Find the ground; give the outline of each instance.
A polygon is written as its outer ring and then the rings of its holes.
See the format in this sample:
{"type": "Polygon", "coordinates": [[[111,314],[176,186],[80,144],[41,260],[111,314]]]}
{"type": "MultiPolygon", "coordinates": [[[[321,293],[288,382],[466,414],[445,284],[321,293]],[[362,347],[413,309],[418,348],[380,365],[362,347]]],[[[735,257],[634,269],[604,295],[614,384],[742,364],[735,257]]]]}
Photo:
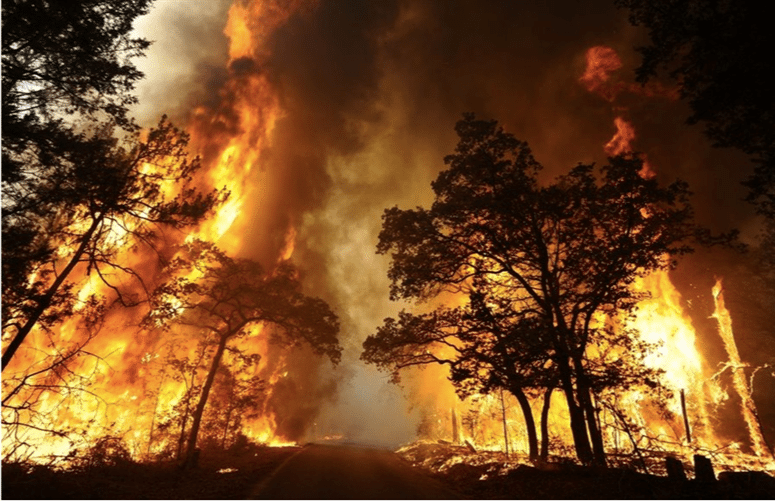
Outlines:
{"type": "MultiPolygon", "coordinates": [[[[399,454],[407,461],[435,478],[457,489],[461,497],[472,499],[772,499],[775,494],[775,478],[763,472],[721,472],[715,482],[674,481],[662,476],[640,473],[631,467],[592,468],[579,466],[570,461],[554,458],[552,462],[536,467],[517,463],[527,458],[505,457],[501,452],[474,451],[468,448],[444,443],[425,443],[419,442],[399,450],[399,454]]],[[[689,471],[688,478],[692,478],[694,473],[689,471]]]]}
{"type": "Polygon", "coordinates": [[[300,447],[250,447],[237,452],[202,454],[199,467],[189,471],[182,471],[173,463],[140,464],[132,462],[120,462],[116,464],[82,468],[78,471],[57,471],[40,466],[30,470],[17,465],[2,464],[2,499],[244,499],[248,497],[256,484],[267,477],[286,460],[301,449],[300,447]]]}
{"type": "Polygon", "coordinates": [[[139,464],[128,461],[82,468],[78,471],[63,472],[41,467],[30,470],[17,465],[2,464],[2,499],[349,499],[457,498],[493,499],[772,499],[775,488],[775,479],[762,472],[719,475],[719,481],[711,483],[675,482],[663,477],[643,474],[624,468],[594,469],[559,463],[539,468],[507,462],[496,453],[470,453],[466,461],[456,462],[455,458],[464,456],[461,448],[444,444],[416,444],[395,454],[388,451],[345,446],[311,445],[285,448],[251,447],[228,453],[203,453],[198,469],[183,472],[171,464],[139,464]]]}

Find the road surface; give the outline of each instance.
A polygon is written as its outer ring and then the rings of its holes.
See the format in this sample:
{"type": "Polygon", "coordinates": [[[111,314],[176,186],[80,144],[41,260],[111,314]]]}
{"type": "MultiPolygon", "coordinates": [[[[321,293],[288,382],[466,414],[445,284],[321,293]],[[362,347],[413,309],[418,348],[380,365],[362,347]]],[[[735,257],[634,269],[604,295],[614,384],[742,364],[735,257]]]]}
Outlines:
{"type": "Polygon", "coordinates": [[[253,493],[253,499],[457,499],[456,495],[437,480],[431,478],[414,469],[392,452],[353,446],[329,445],[308,445],[281,465],[269,478],[257,486],[253,493]]]}

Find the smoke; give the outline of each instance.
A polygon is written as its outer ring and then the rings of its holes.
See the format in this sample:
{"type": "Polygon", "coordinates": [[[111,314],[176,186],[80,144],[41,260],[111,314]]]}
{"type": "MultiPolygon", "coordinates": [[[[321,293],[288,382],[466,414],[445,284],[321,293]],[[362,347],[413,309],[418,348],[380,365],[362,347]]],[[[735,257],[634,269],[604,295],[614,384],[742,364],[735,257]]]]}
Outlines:
{"type": "MultiPolygon", "coordinates": [[[[647,154],[661,180],[686,179],[696,193],[694,203],[700,222],[718,231],[738,227],[749,240],[755,229],[750,208],[740,202],[745,192],[739,184],[751,167],[739,153],[711,149],[698,128],[683,124],[688,112],[683,103],[670,99],[644,96],[633,82],[633,71],[639,60],[633,48],[643,37],[608,0],[588,2],[498,2],[430,0],[370,2],[326,0],[292,14],[264,37],[263,58],[240,59],[227,66],[227,40],[222,34],[228,3],[160,2],[151,18],[137,26],[157,42],[149,55],[148,78],[140,88],[140,120],[163,111],[191,120],[192,109],[229,110],[226,81],[258,73],[270,83],[282,110],[258,168],[250,173],[251,194],[242,208],[241,253],[271,264],[287,245],[289,230],[295,232],[294,262],[302,269],[306,291],[330,302],[341,317],[344,360],[336,370],[304,351],[296,351],[287,361],[290,378],[272,394],[272,406],[283,419],[283,434],[293,438],[342,433],[366,441],[393,443],[411,438],[420,418],[379,373],[358,363],[362,341],[388,316],[405,306],[388,302],[387,257],[374,255],[384,208],[428,205],[432,200],[431,183],[455,145],[454,124],[467,110],[500,121],[504,128],[530,144],[547,180],[581,162],[605,162],[604,147],[615,133],[614,118],[623,115],[639,131],[632,147],[647,154]],[[585,69],[587,48],[609,46],[621,57],[621,68],[610,67],[612,80],[626,84],[615,99],[592,94],[578,82],[585,69]]],[[[224,135],[238,133],[226,126],[224,135]]]]}

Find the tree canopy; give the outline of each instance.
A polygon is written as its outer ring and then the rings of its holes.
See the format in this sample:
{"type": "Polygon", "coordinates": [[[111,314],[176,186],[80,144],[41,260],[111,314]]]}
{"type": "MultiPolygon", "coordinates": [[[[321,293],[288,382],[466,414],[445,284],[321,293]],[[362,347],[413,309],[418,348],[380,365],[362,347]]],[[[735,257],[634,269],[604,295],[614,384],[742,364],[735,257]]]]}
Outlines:
{"type": "Polygon", "coordinates": [[[478,120],[470,113],[455,125],[459,140],[455,152],[444,159],[447,167],[432,184],[436,198],[430,209],[403,210],[396,207],[385,210],[377,252],[390,255],[391,298],[425,301],[444,293],[467,295],[467,303],[455,309],[440,307],[427,314],[402,313],[398,320],[387,318],[384,325],[365,341],[363,359],[394,370],[421,363],[449,363],[452,381],[466,381],[485,391],[498,386],[517,394],[524,388],[540,386],[553,376],[566,396],[577,453],[582,461],[603,461],[603,444],[590,394],[606,386],[625,386],[635,380],[648,381],[654,376],[637,363],[637,354],[644,349],[632,332],[625,333],[615,324],[629,313],[642,297],[630,287],[637,277],[675,265],[675,257],[692,251],[687,241],[702,232],[693,224],[687,184],[679,180],[663,188],[656,180],[641,177],[642,162],[635,154],[612,157],[606,166],[578,165],[546,186],[539,182],[540,165],[533,157],[528,145],[502,130],[495,121],[478,120]],[[589,355],[592,345],[599,354],[619,350],[621,364],[602,363],[589,355]],[[432,347],[443,346],[441,357],[432,347]]]}
{"type": "Polygon", "coordinates": [[[736,148],[751,156],[756,164],[755,173],[746,183],[750,190],[748,199],[756,204],[759,211],[771,218],[775,218],[775,102],[771,96],[770,76],[775,66],[771,53],[775,38],[766,4],[754,2],[720,2],[713,0],[668,1],[658,0],[616,0],[616,5],[630,9],[630,23],[649,29],[649,43],[638,49],[642,56],[642,62],[636,73],[639,81],[644,82],[665,72],[678,83],[681,95],[692,109],[687,122],[704,124],[706,134],[716,146],[736,148]]]}
{"type": "Polygon", "coordinates": [[[287,261],[266,273],[260,264],[252,260],[231,258],[209,243],[195,240],[183,246],[178,256],[165,268],[170,278],[155,290],[152,297],[151,309],[145,321],[146,326],[153,328],[160,327],[187,326],[200,331],[211,340],[215,348],[193,417],[193,423],[187,440],[186,465],[193,466],[196,460],[195,449],[203,412],[228,343],[236,338],[247,337],[255,327],[262,326],[261,337],[268,337],[270,342],[292,347],[304,342],[318,354],[327,356],[336,364],[341,358],[341,348],[338,342],[339,320],[323,300],[302,294],[297,272],[287,261]]]}
{"type": "Polygon", "coordinates": [[[4,341],[10,341],[1,358],[4,369],[33,326],[50,327],[74,311],[73,270],[84,263],[87,273],[96,273],[124,304],[127,298],[117,285],[116,274],[138,277],[135,271],[120,265],[115,258],[121,244],[129,248],[139,242],[152,243],[160,226],[179,227],[197,223],[222,195],[198,192],[190,182],[200,162],[187,159],[187,136],[163,118],[158,127],[143,135],[128,115],[128,107],[137,101],[131,91],[142,75],[131,62],[148,48],[150,42],[130,36],[134,19],[148,12],[151,0],[22,1],[14,0],[2,4],[2,134],[2,279],[3,283],[2,320],[4,341]]]}
{"type": "MultiPolygon", "coordinates": [[[[147,40],[130,37],[134,20],[149,11],[152,0],[86,0],[77,2],[33,0],[10,0],[2,4],[3,35],[2,42],[2,90],[4,134],[16,140],[32,140],[23,133],[32,131],[43,122],[71,114],[92,115],[103,112],[123,125],[131,124],[126,115],[128,106],[137,101],[131,92],[135,83],[144,75],[131,64],[131,58],[140,56],[150,44],[147,40]]],[[[14,172],[11,165],[4,165],[4,177],[14,172]]]]}
{"type": "Polygon", "coordinates": [[[115,274],[141,279],[135,271],[120,264],[115,258],[119,252],[139,243],[152,244],[160,227],[182,227],[199,222],[226,194],[215,191],[204,194],[191,185],[194,173],[200,166],[198,159],[188,160],[187,135],[162,118],[157,128],[151,129],[143,140],[139,132],[134,132],[118,140],[109,125],[80,135],[77,141],[58,146],[56,166],[35,163],[41,189],[27,191],[14,184],[4,185],[3,238],[3,334],[12,338],[1,359],[4,369],[33,326],[51,327],[72,313],[76,297],[70,275],[78,265],[85,264],[87,272],[96,274],[126,305],[136,301],[124,295],[115,274]],[[56,200],[49,200],[47,193],[56,193],[56,200]],[[30,247],[38,248],[37,252],[29,254],[30,247]]]}

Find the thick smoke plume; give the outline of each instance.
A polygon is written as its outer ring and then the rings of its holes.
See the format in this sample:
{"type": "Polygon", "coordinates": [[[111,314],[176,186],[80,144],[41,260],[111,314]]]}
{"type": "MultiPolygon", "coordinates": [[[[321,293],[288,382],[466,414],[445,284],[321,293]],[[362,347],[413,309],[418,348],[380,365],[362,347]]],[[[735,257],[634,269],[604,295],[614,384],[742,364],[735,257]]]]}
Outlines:
{"type": "MultiPolygon", "coordinates": [[[[227,62],[228,39],[222,34],[229,4],[220,2],[193,16],[183,2],[159,3],[150,38],[158,39],[157,67],[145,68],[152,77],[141,91],[141,118],[166,111],[193,125],[209,120],[205,137],[196,136],[206,162],[215,162],[222,153],[222,138],[240,134],[233,82],[258,74],[269,84],[280,110],[259,163],[246,177],[248,194],[240,210],[239,253],[271,264],[290,248],[293,260],[302,270],[308,292],[328,300],[341,316],[346,357],[335,371],[303,351],[294,352],[286,363],[290,377],[273,394],[270,404],[282,418],[281,433],[292,439],[345,433],[350,438],[391,444],[412,438],[420,416],[380,374],[357,363],[363,339],[401,306],[387,301],[387,258],[374,255],[383,209],[430,204],[430,182],[443,167],[442,158],[455,147],[454,123],[467,111],[499,120],[506,130],[530,144],[548,180],[579,162],[605,162],[607,144],[617,131],[614,118],[623,116],[638,132],[631,147],[647,154],[661,180],[686,179],[697,195],[693,201],[701,223],[719,232],[739,227],[748,242],[756,232],[751,209],[740,201],[745,192],[739,183],[751,171],[747,160],[733,152],[713,150],[697,129],[685,126],[686,106],[669,95],[669,86],[642,90],[632,82],[638,58],[633,48],[643,37],[609,1],[577,2],[384,1],[327,0],[298,6],[290,2],[267,2],[267,8],[291,13],[271,25],[247,24],[262,41],[261,53],[227,62]],[[610,77],[609,86],[590,80],[606,93],[591,92],[581,84],[590,47],[607,47],[621,59],[602,65],[610,77]]],[[[683,287],[710,280],[709,265],[701,264],[683,278],[683,287]]],[[[420,378],[411,390],[420,404],[427,394],[420,378]]],[[[255,5],[235,0],[248,13],[255,5]]],[[[267,105],[257,97],[256,109],[267,105]]]]}

